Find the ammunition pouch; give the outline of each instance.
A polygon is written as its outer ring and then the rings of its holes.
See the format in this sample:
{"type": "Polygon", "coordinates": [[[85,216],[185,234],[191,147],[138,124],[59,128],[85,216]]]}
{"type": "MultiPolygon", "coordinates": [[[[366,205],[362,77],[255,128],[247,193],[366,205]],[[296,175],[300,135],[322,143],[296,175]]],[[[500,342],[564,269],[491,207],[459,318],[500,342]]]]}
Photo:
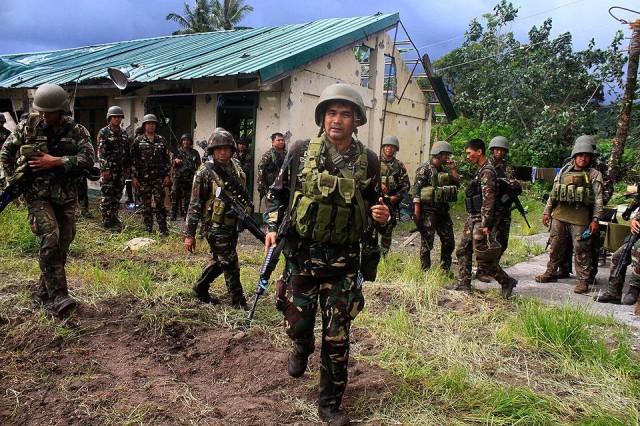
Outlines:
{"type": "Polygon", "coordinates": [[[557,179],[554,183],[550,196],[552,201],[562,203],[567,203],[571,205],[580,205],[589,206],[593,205],[595,201],[595,197],[588,181],[586,173],[582,172],[569,172],[557,179]]]}
{"type": "Polygon", "coordinates": [[[423,187],[420,192],[420,201],[427,204],[432,204],[449,203],[457,201],[458,189],[455,185],[448,185],[446,186],[437,187],[431,186],[423,187]]]}

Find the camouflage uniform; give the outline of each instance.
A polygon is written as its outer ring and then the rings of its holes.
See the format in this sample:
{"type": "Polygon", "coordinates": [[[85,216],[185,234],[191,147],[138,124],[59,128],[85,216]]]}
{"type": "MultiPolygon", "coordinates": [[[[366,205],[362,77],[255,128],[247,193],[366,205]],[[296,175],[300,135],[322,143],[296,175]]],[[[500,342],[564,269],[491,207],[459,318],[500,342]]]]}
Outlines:
{"type": "Polygon", "coordinates": [[[238,152],[234,153],[234,158],[238,160],[240,164],[243,171],[247,177],[251,176],[253,169],[252,155],[250,151],[246,151],[242,153],[238,152]]]}
{"type": "Polygon", "coordinates": [[[380,243],[382,254],[387,254],[391,248],[393,230],[399,218],[400,208],[400,203],[410,189],[410,183],[406,168],[403,163],[394,156],[390,160],[386,160],[383,155],[380,160],[380,164],[381,168],[380,175],[382,183],[382,189],[385,196],[399,196],[399,201],[391,207],[391,215],[394,217],[386,228],[385,232],[381,234],[380,243]]]}
{"type": "MultiPolygon", "coordinates": [[[[614,187],[613,181],[610,179],[608,166],[605,161],[601,160],[600,155],[594,158],[595,163],[592,167],[599,171],[602,177],[603,206],[606,206],[613,195],[614,187]]],[[[600,256],[603,249],[603,240],[604,236],[600,231],[598,235],[591,238],[591,259],[592,265],[589,280],[591,283],[595,283],[599,265],[600,256]]]]}
{"type": "Polygon", "coordinates": [[[549,259],[546,270],[540,277],[543,282],[558,276],[558,272],[566,263],[566,253],[568,249],[568,241],[571,240],[575,254],[575,270],[577,279],[580,286],[588,286],[593,268],[591,246],[591,239],[585,240],[580,237],[588,227],[592,218],[599,218],[603,211],[603,187],[602,176],[599,171],[590,167],[582,171],[575,170],[573,159],[567,166],[563,167],[554,180],[554,184],[561,182],[566,174],[575,172],[587,173],[594,201],[592,206],[588,208],[588,214],[579,220],[566,217],[566,211],[570,209],[570,205],[563,202],[554,202],[550,196],[545,207],[544,214],[551,214],[552,220],[550,234],[550,250],[549,259]]]}
{"type": "Polygon", "coordinates": [[[169,149],[165,139],[156,133],[151,141],[145,133],[135,138],[131,146],[132,177],[140,182],[139,193],[143,210],[145,229],[151,232],[153,224],[152,198],[155,204],[156,216],[160,232],[167,232],[166,211],[164,204],[164,178],[168,176],[170,172],[171,163],[169,149]]]}
{"type": "MultiPolygon", "coordinates": [[[[465,222],[460,242],[456,251],[456,256],[458,260],[458,289],[470,289],[472,277],[472,257],[475,250],[486,250],[488,246],[487,237],[482,233],[481,228],[490,228],[492,236],[495,236],[496,212],[497,178],[496,172],[492,164],[487,160],[477,171],[467,191],[467,199],[476,196],[481,196],[481,205],[479,209],[475,207],[468,209],[469,215],[465,222]]],[[[476,257],[478,268],[488,275],[496,279],[503,289],[511,287],[511,279],[499,265],[497,255],[493,260],[481,259],[476,257]]],[[[467,201],[468,205],[473,202],[467,201]]]]}
{"type": "Polygon", "coordinates": [[[87,169],[93,166],[95,156],[88,131],[82,125],[75,123],[71,117],[63,116],[61,126],[57,134],[50,127],[46,127],[36,114],[31,114],[26,120],[22,120],[0,150],[0,166],[4,174],[10,180],[16,169],[17,160],[23,162],[23,158],[18,159],[21,147],[27,145],[47,146],[49,154],[62,158],[63,166],[46,171],[39,172],[27,181],[23,194],[28,209],[28,221],[32,231],[40,239],[39,262],[41,273],[37,297],[45,303],[59,296],[68,296],[66,272],[65,268],[69,247],[75,236],[75,217],[77,202],[77,178],[82,169],[87,169]]]}
{"type": "Polygon", "coordinates": [[[113,128],[110,126],[106,126],[99,131],[97,138],[97,152],[100,165],[101,175],[108,171],[111,176],[107,180],[103,175],[100,180],[101,186],[102,199],[100,205],[103,224],[108,225],[118,223],[118,212],[125,182],[125,173],[127,166],[129,155],[129,139],[125,130],[119,127],[113,128]]]}
{"type": "MultiPolygon", "coordinates": [[[[220,274],[224,273],[226,285],[234,306],[242,306],[246,304],[240,277],[240,273],[238,257],[236,250],[238,235],[235,216],[229,207],[215,197],[215,188],[223,187],[225,183],[214,170],[214,165],[213,161],[207,161],[196,173],[194,178],[189,207],[186,218],[187,226],[187,237],[195,238],[198,223],[202,220],[207,233],[206,237],[210,247],[211,258],[194,288],[198,292],[207,293],[210,285],[220,274]]],[[[243,187],[246,179],[238,161],[232,158],[229,164],[222,166],[228,176],[235,180],[243,187]]]]}
{"type": "MultiPolygon", "coordinates": [[[[623,267],[620,278],[616,278],[613,274],[619,261],[625,246],[623,245],[612,255],[610,273],[608,284],[607,293],[617,299],[617,303],[619,303],[622,296],[622,291],[624,286],[627,267],[623,267]]],[[[632,272],[629,284],[630,287],[640,288],[640,242],[637,242],[632,251],[632,272]]],[[[636,220],[640,220],[640,211],[636,215],[636,220]]]]}
{"type": "MultiPolygon", "coordinates": [[[[361,286],[357,279],[360,266],[360,243],[343,244],[315,242],[311,239],[303,239],[293,225],[287,234],[285,245],[286,269],[288,273],[287,300],[283,307],[286,332],[294,343],[294,353],[305,358],[314,351],[314,329],[316,313],[320,306],[322,318],[322,339],[319,406],[339,408],[347,383],[347,369],[349,353],[349,335],[351,322],[364,307],[364,299],[361,286]]],[[[379,173],[380,168],[377,156],[357,140],[353,140],[347,151],[334,157],[329,152],[333,147],[328,139],[322,135],[322,146],[315,161],[309,156],[309,167],[317,167],[317,172],[327,171],[331,176],[342,176],[331,158],[339,158],[353,174],[364,168],[363,157],[366,158],[366,169],[361,174],[369,180],[361,191],[364,202],[367,206],[376,204],[381,195],[379,173]]],[[[293,144],[287,155],[281,172],[268,193],[268,207],[264,216],[270,232],[277,232],[278,224],[289,204],[292,166],[300,162],[295,187],[295,200],[303,191],[305,163],[311,145],[310,141],[299,141],[293,144]]],[[[297,209],[303,203],[297,203],[292,206],[292,211],[297,209]]],[[[356,209],[344,214],[351,218],[356,209]]],[[[384,227],[377,227],[382,232],[384,227]]]]}
{"type": "MultiPolygon", "coordinates": [[[[430,254],[434,244],[435,234],[437,233],[440,239],[441,245],[441,267],[445,270],[450,270],[452,262],[452,254],[455,248],[455,239],[453,231],[453,224],[449,212],[449,203],[445,202],[434,203],[421,201],[420,197],[422,188],[434,186],[434,182],[433,175],[440,173],[449,173],[448,167],[442,166],[436,168],[429,161],[418,168],[411,192],[413,203],[421,203],[421,212],[420,221],[422,222],[419,228],[421,239],[420,255],[422,270],[428,270],[431,266],[431,258],[430,254]]],[[[450,175],[452,180],[451,184],[458,186],[459,180],[450,175]]]]}
{"type": "MultiPolygon", "coordinates": [[[[511,202],[507,205],[503,204],[501,200],[497,200],[496,207],[496,221],[494,227],[497,241],[501,244],[502,248],[501,256],[507,249],[509,241],[510,228],[512,219],[511,214],[511,202]]],[[[496,170],[497,178],[502,179],[506,179],[509,183],[512,189],[516,190],[520,188],[520,184],[515,177],[514,167],[503,160],[498,160],[492,157],[490,161],[496,170]]]]}
{"type": "Polygon", "coordinates": [[[200,154],[194,148],[186,148],[180,147],[172,160],[179,159],[183,162],[179,167],[172,161],[173,166],[172,187],[171,195],[172,203],[172,220],[178,215],[178,207],[182,202],[182,214],[185,215],[189,205],[189,198],[191,194],[193,179],[196,172],[201,164],[200,154]]]}
{"type": "MultiPolygon", "coordinates": [[[[10,131],[4,127],[0,127],[0,148],[1,150],[4,143],[11,134],[11,131],[10,131]]],[[[1,169],[0,170],[0,190],[5,188],[5,179],[1,169]]]]}
{"type": "Polygon", "coordinates": [[[282,166],[286,154],[286,150],[278,150],[273,147],[264,153],[258,165],[258,177],[257,179],[258,191],[261,197],[264,197],[275,180],[282,166]]]}

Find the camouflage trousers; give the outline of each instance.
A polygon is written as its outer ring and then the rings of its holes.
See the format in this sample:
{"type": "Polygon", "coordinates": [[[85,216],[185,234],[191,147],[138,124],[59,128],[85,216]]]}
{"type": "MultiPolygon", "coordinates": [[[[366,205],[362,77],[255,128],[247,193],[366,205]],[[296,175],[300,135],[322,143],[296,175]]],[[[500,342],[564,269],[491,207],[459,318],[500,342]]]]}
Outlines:
{"type": "Polygon", "coordinates": [[[574,251],[574,264],[576,277],[579,282],[584,282],[588,284],[592,268],[591,239],[587,240],[581,240],[581,236],[585,229],[585,225],[574,225],[558,220],[554,219],[551,224],[550,239],[550,248],[549,259],[545,273],[546,275],[555,276],[566,267],[566,257],[568,249],[568,240],[570,240],[574,251]]]}
{"type": "Polygon", "coordinates": [[[100,207],[103,223],[112,223],[118,221],[118,213],[125,182],[123,174],[112,172],[111,178],[108,180],[101,179],[101,190],[102,198],[100,203],[100,207]]]}
{"type": "MultiPolygon", "coordinates": [[[[456,256],[458,260],[458,283],[466,286],[470,286],[472,279],[472,262],[474,249],[482,249],[486,248],[487,238],[482,232],[480,218],[476,216],[469,216],[466,221],[462,232],[462,236],[456,251],[456,256]]],[[[499,264],[499,256],[491,260],[484,260],[476,259],[478,269],[483,271],[483,273],[494,278],[503,287],[509,284],[509,277],[499,264]]]]}
{"type": "MultiPolygon", "coordinates": [[[[607,292],[611,295],[620,298],[623,290],[627,268],[626,266],[622,268],[621,275],[618,279],[614,276],[614,272],[619,262],[625,247],[623,245],[612,255],[611,262],[610,274],[608,282],[607,292]]],[[[632,287],[640,288],[640,245],[637,244],[632,252],[632,265],[631,263],[632,271],[629,286],[632,287]]]]}
{"type": "Polygon", "coordinates": [[[52,299],[59,295],[68,295],[65,266],[70,245],[76,234],[76,199],[62,205],[54,204],[47,201],[37,200],[27,202],[28,220],[31,230],[40,239],[39,264],[41,272],[38,293],[44,299],[52,299]]]}
{"type": "Polygon", "coordinates": [[[159,229],[162,231],[167,229],[167,214],[164,202],[165,194],[162,177],[157,179],[139,180],[139,192],[143,213],[143,221],[146,228],[153,228],[153,216],[152,199],[155,205],[156,217],[159,229]]]}
{"type": "Polygon", "coordinates": [[[496,223],[493,230],[496,235],[496,239],[500,244],[502,248],[501,257],[507,249],[509,242],[510,229],[512,220],[511,213],[510,209],[505,211],[498,211],[497,216],[496,223]]]}
{"type": "Polygon", "coordinates": [[[287,301],[284,305],[285,328],[288,335],[294,342],[294,351],[303,355],[308,355],[314,351],[314,329],[316,313],[319,305],[322,318],[321,366],[319,392],[319,406],[324,407],[339,407],[348,381],[349,339],[351,322],[364,307],[364,297],[357,281],[357,271],[338,276],[318,277],[300,273],[292,262],[287,261],[287,269],[290,273],[287,288],[287,301]]]}
{"type": "Polygon", "coordinates": [[[88,186],[88,182],[87,177],[83,176],[78,179],[77,188],[79,189],[77,190],[78,196],[78,202],[81,207],[84,211],[89,209],[88,186]]]}
{"type": "Polygon", "coordinates": [[[171,193],[172,207],[172,216],[177,216],[179,212],[181,216],[185,216],[189,206],[193,180],[186,179],[177,179],[173,181],[171,193]],[[180,212],[179,209],[180,205],[181,207],[180,212]]]}
{"type": "Polygon", "coordinates": [[[224,273],[225,283],[233,305],[241,304],[246,302],[240,278],[240,271],[238,257],[236,249],[238,238],[238,234],[234,227],[223,226],[214,224],[208,234],[207,239],[210,248],[211,258],[195,285],[202,290],[208,290],[211,284],[219,275],[224,273]]]}
{"type": "Polygon", "coordinates": [[[440,238],[441,246],[441,267],[446,270],[451,269],[452,259],[452,254],[455,248],[455,239],[453,231],[453,224],[448,210],[423,210],[421,219],[423,222],[423,227],[421,231],[421,239],[420,256],[422,269],[427,270],[431,268],[431,252],[434,242],[436,232],[440,238]]]}

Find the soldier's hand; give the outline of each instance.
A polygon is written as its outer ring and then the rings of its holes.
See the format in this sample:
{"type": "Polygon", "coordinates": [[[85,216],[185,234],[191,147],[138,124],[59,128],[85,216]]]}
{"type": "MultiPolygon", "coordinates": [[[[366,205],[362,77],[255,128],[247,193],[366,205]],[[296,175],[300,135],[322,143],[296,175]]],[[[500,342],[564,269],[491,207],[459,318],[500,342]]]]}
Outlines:
{"type": "Polygon", "coordinates": [[[132,178],[132,184],[133,188],[138,189],[139,189],[140,185],[139,180],[138,182],[137,178],[132,178]]]}
{"type": "Polygon", "coordinates": [[[545,213],[543,216],[543,225],[546,227],[548,227],[550,223],[551,219],[551,215],[549,213],[545,213]]]}
{"type": "Polygon", "coordinates": [[[48,170],[53,168],[63,166],[62,158],[53,156],[46,153],[38,152],[33,159],[29,160],[28,163],[29,167],[34,171],[48,170]]]}
{"type": "Polygon", "coordinates": [[[101,172],[101,181],[104,182],[110,181],[112,179],[112,175],[111,171],[107,170],[101,172]]]}
{"type": "Polygon", "coordinates": [[[265,237],[265,255],[266,255],[270,247],[276,245],[277,243],[277,232],[268,232],[265,237]]]}
{"type": "Polygon", "coordinates": [[[169,187],[171,186],[171,178],[170,176],[166,176],[163,181],[164,186],[169,187]]]}
{"type": "Polygon", "coordinates": [[[488,237],[491,231],[492,230],[488,227],[485,227],[481,228],[482,233],[486,236],[488,237]]]}
{"type": "Polygon", "coordinates": [[[390,216],[390,212],[388,206],[384,202],[383,198],[381,196],[379,199],[379,203],[371,207],[372,218],[377,222],[381,224],[386,224],[390,216]]]}
{"type": "Polygon", "coordinates": [[[640,234],[640,221],[639,221],[636,219],[632,219],[630,225],[632,233],[636,234],[640,234]]]}
{"type": "Polygon", "coordinates": [[[196,242],[195,238],[190,237],[186,237],[184,240],[184,246],[187,251],[191,253],[193,253],[195,250],[196,246],[196,242]]]}
{"type": "Polygon", "coordinates": [[[177,158],[174,161],[175,165],[177,166],[181,166],[183,162],[182,161],[181,159],[177,158]]]}
{"type": "Polygon", "coordinates": [[[589,230],[590,228],[592,238],[599,233],[599,221],[597,220],[592,220],[592,221],[589,226],[589,230]]]}

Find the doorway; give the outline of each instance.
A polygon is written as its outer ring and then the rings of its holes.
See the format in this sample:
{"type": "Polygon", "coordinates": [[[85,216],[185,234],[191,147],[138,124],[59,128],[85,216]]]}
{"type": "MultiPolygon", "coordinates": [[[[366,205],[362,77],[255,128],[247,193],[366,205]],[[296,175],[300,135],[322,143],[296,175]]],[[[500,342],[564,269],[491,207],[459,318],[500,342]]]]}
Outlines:
{"type": "Polygon", "coordinates": [[[148,97],[145,105],[145,113],[150,113],[155,114],[159,121],[157,133],[161,135],[167,140],[170,149],[172,153],[176,153],[179,145],[179,139],[182,134],[192,134],[194,122],[195,96],[182,96],[148,97]]]}
{"type": "Polygon", "coordinates": [[[74,120],[85,127],[89,132],[91,136],[91,140],[95,147],[98,131],[106,125],[107,104],[108,105],[107,97],[96,96],[94,97],[84,97],[76,99],[74,105],[74,120]]]}

